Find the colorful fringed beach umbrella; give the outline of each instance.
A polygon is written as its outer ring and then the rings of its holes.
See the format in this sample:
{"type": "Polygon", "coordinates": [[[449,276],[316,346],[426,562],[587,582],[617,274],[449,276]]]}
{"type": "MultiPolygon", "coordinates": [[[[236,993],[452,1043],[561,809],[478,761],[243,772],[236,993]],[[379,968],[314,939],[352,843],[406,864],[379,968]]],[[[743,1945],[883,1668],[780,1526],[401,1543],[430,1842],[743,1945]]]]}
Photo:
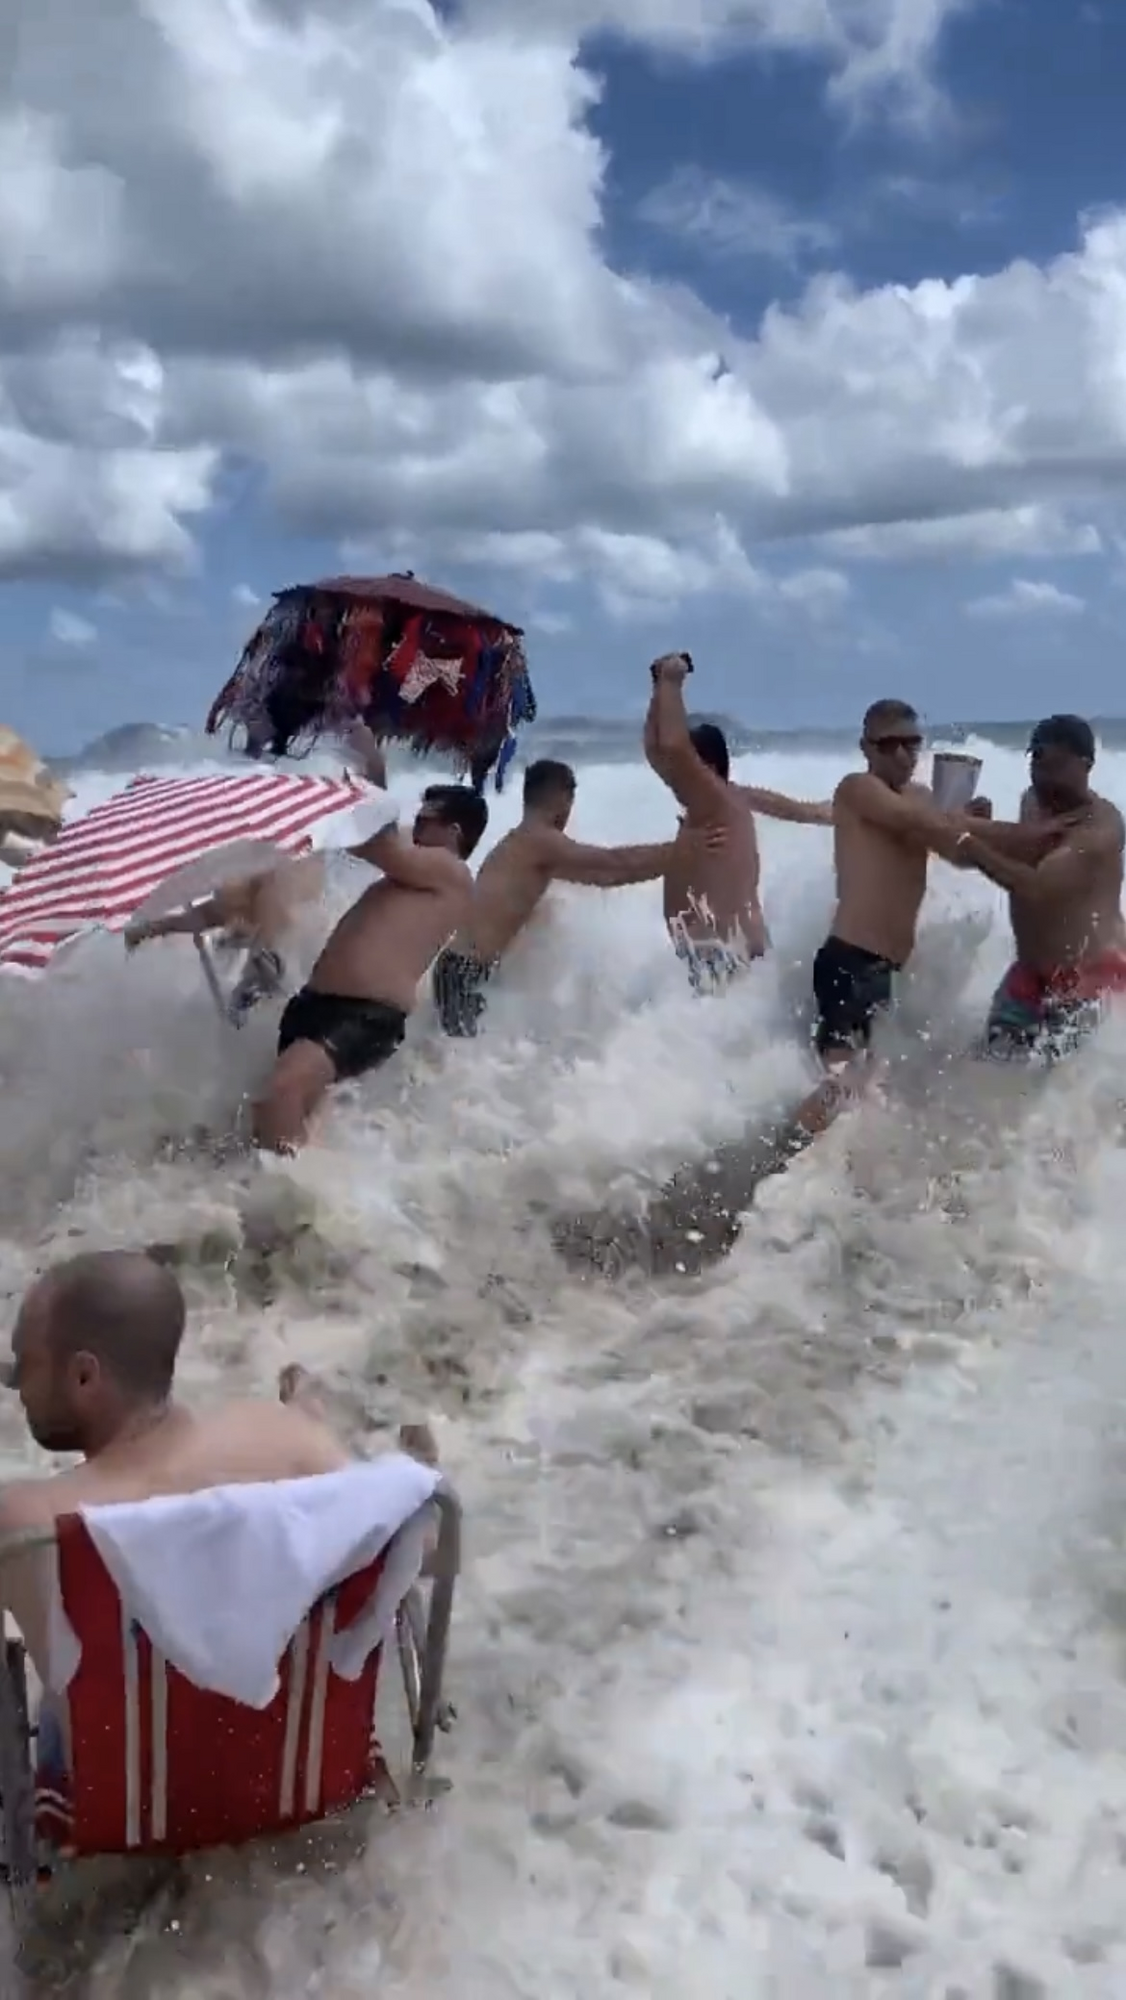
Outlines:
{"type": "Polygon", "coordinates": [[[366,578],[338,577],[280,592],[208,715],[206,730],[241,732],[247,754],[281,756],[309,747],[359,717],[379,739],[400,741],[419,753],[437,752],[451,757],[480,786],[494,768],[499,780],[515,746],[515,731],[536,716],[521,630],[493,614],[405,574],[366,578]]]}

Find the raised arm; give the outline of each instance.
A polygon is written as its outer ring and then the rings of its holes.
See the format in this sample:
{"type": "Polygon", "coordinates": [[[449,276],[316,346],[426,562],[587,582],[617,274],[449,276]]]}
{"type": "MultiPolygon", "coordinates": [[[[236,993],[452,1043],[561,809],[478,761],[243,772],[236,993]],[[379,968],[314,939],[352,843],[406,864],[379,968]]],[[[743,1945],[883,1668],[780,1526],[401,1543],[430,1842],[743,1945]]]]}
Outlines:
{"type": "Polygon", "coordinates": [[[702,761],[692,744],[683,695],[683,683],[687,670],[685,655],[668,655],[653,665],[653,685],[643,738],[646,760],[693,820],[712,820],[730,813],[730,792],[725,782],[702,761]]]}
{"type": "Polygon", "coordinates": [[[387,789],[387,768],[385,752],[369,727],[358,719],[348,731],[347,742],[354,751],[361,766],[363,776],[371,783],[381,789],[387,789]]]}
{"type": "Polygon", "coordinates": [[[807,802],[762,787],[738,785],[730,788],[753,811],[777,820],[800,824],[832,825],[833,821],[833,801],[807,802]]]}

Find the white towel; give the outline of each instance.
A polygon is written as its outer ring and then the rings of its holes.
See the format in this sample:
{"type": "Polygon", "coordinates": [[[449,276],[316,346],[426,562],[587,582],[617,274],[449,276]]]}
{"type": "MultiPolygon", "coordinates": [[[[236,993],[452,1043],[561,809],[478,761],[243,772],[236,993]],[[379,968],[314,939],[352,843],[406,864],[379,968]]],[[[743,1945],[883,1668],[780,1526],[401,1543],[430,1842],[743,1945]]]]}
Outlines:
{"type": "MultiPolygon", "coordinates": [[[[234,1485],[140,1502],[82,1508],[81,1516],[126,1608],[168,1660],[196,1685],[258,1709],[267,1707],[278,1689],[278,1663],[304,1617],[326,1591],[363,1567],[399,1535],[368,1606],[350,1630],[337,1636],[331,1663],[346,1679],[357,1679],[371,1653],[391,1631],[396,1610],[421,1569],[429,1508],[440,1475],[405,1454],[393,1454],[339,1472],[273,1483],[234,1485]]],[[[52,1685],[65,1687],[78,1665],[79,1645],[64,1616],[53,1621],[52,1685]]]]}

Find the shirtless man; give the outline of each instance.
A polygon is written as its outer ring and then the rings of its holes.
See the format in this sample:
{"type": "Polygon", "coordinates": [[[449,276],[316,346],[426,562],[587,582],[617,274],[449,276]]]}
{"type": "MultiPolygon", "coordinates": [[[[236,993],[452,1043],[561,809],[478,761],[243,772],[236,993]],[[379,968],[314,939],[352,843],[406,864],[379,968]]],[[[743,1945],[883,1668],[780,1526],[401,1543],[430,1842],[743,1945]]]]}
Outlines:
{"type": "MultiPolygon", "coordinates": [[[[13,1331],[11,1384],[20,1396],[33,1439],[47,1452],[82,1454],[84,1463],[52,1478],[21,1481],[0,1492],[0,1533],[51,1528],[57,1518],[78,1508],[190,1492],[218,1485],[301,1477],[338,1470],[351,1460],[329,1428],[297,1403],[244,1400],[198,1416],[173,1401],[173,1376],[185,1325],[185,1300],[174,1273],[144,1253],[115,1250],[82,1254],[52,1268],[26,1293],[13,1331]]],[[[30,1555],[6,1563],[4,1603],[22,1632],[41,1681],[49,1681],[45,1581],[39,1561],[30,1555]]]]}
{"type": "Polygon", "coordinates": [[[409,841],[396,828],[382,832],[352,852],[381,871],[384,878],[365,891],[334,928],[304,987],[287,1003],[279,1025],[277,1063],[253,1115],[256,1143],[276,1152],[293,1152],[305,1139],[312,1116],[333,1083],[360,1076],[384,1063],[400,1047],[423,974],[469,916],[474,882],[467,863],[485,831],[489,812],[483,798],[466,786],[438,784],[426,789],[409,841]]]}
{"type": "Polygon", "coordinates": [[[524,814],[519,824],[500,841],[478,872],[468,919],[433,967],[433,993],[442,1027],[449,1036],[475,1036],[486,1005],[485,988],[501,959],[527,925],[552,882],[584,884],[606,889],[662,879],[671,864],[674,843],[604,847],[576,842],[565,834],[576,795],[576,775],[569,765],[545,758],[527,767],[523,789],[524,814]]]}
{"type": "Polygon", "coordinates": [[[653,689],[645,724],[644,747],[647,761],[680,803],[685,813],[664,879],[664,916],[677,953],[686,963],[694,989],[703,992],[725,982],[737,968],[765,954],[769,940],[760,899],[760,861],[753,811],[798,823],[829,824],[832,810],[827,804],[809,804],[760,788],[735,785],[730,780],[730,755],[723,731],[714,723],[688,724],[682,685],[693,664],[686,653],[662,656],[651,668],[653,689]],[[701,843],[699,833],[706,827],[723,829],[726,839],[701,843]]]}
{"type": "Polygon", "coordinates": [[[813,987],[818,1010],[816,1048],[824,1066],[837,1080],[834,1088],[819,1087],[797,1113],[797,1136],[811,1137],[829,1125],[856,1080],[856,1061],[867,1054],[874,1024],[893,1004],[895,978],[912,954],[926,885],[929,853],[961,862],[960,849],[973,837],[975,851],[1038,861],[1058,835],[1058,821],[1018,825],[992,822],[988,802],[979,799],[966,814],[939,810],[929,790],[913,781],[923,739],[918,717],[909,703],[882,699],[865,714],[861,744],[868,771],[845,776],[833,797],[835,863],[838,897],[830,934],[813,961],[813,987]]]}
{"type": "Polygon", "coordinates": [[[1023,860],[994,851],[970,832],[959,838],[957,857],[1008,892],[1016,957],[992,1000],[986,1030],[986,1052],[1001,1056],[1022,1055],[1040,1046],[1053,1056],[1070,1052],[1100,1020],[1106,995],[1126,993],[1126,932],[1121,909],[1126,831],[1118,808],[1089,789],[1096,748],[1090,723],[1073,714],[1047,717],[1033,731],[1029,747],[1031,783],[1022,800],[1021,821],[1033,829],[1067,822],[1049,853],[1023,860]]]}

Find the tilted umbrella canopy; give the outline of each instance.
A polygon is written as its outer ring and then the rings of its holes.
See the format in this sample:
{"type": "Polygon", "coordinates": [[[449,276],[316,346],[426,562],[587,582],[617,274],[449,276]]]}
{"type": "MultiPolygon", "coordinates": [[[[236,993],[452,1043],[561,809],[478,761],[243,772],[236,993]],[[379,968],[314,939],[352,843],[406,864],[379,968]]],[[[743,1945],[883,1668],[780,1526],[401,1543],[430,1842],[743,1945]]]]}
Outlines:
{"type": "Polygon", "coordinates": [[[358,601],[393,601],[413,610],[446,614],[460,619],[494,625],[514,635],[520,635],[522,629],[490,612],[419,580],[411,574],[392,574],[371,578],[341,577],[319,581],[311,588],[328,596],[350,597],[358,601]]]}
{"type": "Polygon", "coordinates": [[[52,774],[37,752],[10,728],[0,725],[0,830],[46,837],[58,827],[71,794],[70,788],[52,774]]]}
{"type": "Polygon", "coordinates": [[[386,793],[343,780],[256,770],[251,774],[170,778],[137,777],[121,792],[67,827],[55,842],[26,864],[0,899],[0,970],[31,975],[45,971],[59,948],[94,930],[123,931],[171,876],[177,876],[171,908],[232,877],[226,852],[234,841],[249,849],[238,872],[259,872],[270,860],[360,844],[396,820],[398,812],[386,793]],[[224,850],[209,881],[205,869],[185,883],[185,869],[224,850]]]}

